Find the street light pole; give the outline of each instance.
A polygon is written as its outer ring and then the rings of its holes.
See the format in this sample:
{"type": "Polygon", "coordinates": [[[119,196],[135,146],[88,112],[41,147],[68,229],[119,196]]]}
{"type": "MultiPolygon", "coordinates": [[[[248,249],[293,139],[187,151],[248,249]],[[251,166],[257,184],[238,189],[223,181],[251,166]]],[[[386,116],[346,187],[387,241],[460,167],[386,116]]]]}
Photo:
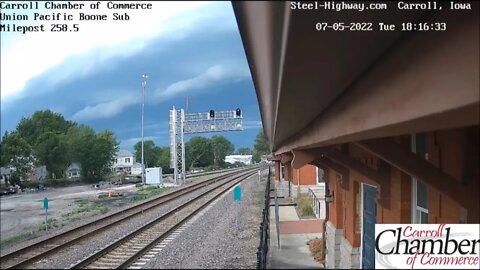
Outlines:
{"type": "Polygon", "coordinates": [[[141,137],[142,137],[141,152],[141,156],[142,170],[141,174],[142,181],[142,185],[145,185],[145,176],[144,157],[144,114],[145,94],[145,89],[148,77],[146,74],[143,74],[142,77],[142,87],[143,93],[142,110],[141,137]]]}

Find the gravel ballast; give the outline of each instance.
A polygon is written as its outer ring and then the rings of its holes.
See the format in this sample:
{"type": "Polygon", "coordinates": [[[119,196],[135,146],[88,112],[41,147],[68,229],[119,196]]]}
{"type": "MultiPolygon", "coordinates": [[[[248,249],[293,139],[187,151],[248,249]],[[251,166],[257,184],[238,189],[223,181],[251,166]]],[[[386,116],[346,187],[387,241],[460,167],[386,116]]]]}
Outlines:
{"type": "Polygon", "coordinates": [[[158,254],[142,267],[147,269],[156,268],[164,269],[179,268],[184,269],[199,268],[203,269],[208,268],[237,269],[256,268],[256,253],[259,242],[259,227],[261,218],[265,180],[259,181],[258,176],[254,175],[241,183],[242,197],[240,202],[234,200],[232,190],[219,200],[177,236],[174,241],[167,244],[158,254]]]}
{"type": "Polygon", "coordinates": [[[173,201],[167,203],[153,211],[147,211],[143,214],[135,217],[126,222],[125,222],[118,226],[117,225],[113,231],[112,229],[106,230],[94,238],[90,238],[76,244],[76,245],[56,254],[48,260],[43,260],[35,264],[34,268],[53,269],[66,268],[70,267],[71,263],[84,258],[113,241],[139,228],[143,224],[145,224],[158,217],[164,214],[178,205],[198,196],[206,190],[218,185],[219,183],[202,188],[173,201]]]}

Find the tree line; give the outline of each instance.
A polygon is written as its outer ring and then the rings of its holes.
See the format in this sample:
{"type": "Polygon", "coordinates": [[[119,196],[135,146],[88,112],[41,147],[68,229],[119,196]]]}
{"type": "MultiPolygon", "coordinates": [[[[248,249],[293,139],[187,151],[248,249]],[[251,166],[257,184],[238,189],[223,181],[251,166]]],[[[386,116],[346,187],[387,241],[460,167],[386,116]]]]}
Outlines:
{"type": "Polygon", "coordinates": [[[61,114],[46,110],[36,111],[31,117],[23,117],[17,125],[15,130],[11,132],[6,131],[0,143],[0,166],[13,169],[9,180],[10,184],[17,184],[29,174],[36,166],[45,165],[50,179],[64,178],[69,165],[75,162],[79,163],[81,167],[81,177],[86,180],[100,180],[111,171],[111,166],[119,144],[113,132],[107,130],[98,132],[86,125],[79,125],[75,122],[66,120],[61,114]]]}
{"type": "MultiPolygon", "coordinates": [[[[196,168],[209,169],[219,169],[228,167],[232,165],[225,162],[225,157],[232,154],[245,155],[252,155],[252,162],[256,163],[261,161],[262,157],[269,153],[269,147],[262,130],[256,135],[254,150],[246,147],[240,148],[234,153],[235,148],[233,144],[223,136],[214,135],[210,138],[196,136],[191,138],[185,145],[185,166],[187,171],[191,171],[196,168]]],[[[170,167],[170,147],[158,147],[151,139],[144,141],[144,162],[146,167],[161,167],[164,174],[174,172],[170,167]]],[[[141,162],[141,140],[134,145],[136,162],[141,162]]],[[[235,164],[237,167],[241,164],[235,164]]]]}
{"type": "MultiPolygon", "coordinates": [[[[185,144],[185,164],[186,170],[192,171],[195,168],[210,168],[214,169],[225,168],[227,165],[224,160],[226,156],[232,154],[234,151],[234,145],[227,139],[223,136],[218,136],[216,135],[211,138],[199,137],[200,136],[193,137],[187,142],[185,144]]],[[[155,143],[151,140],[146,140],[144,143],[144,161],[146,167],[161,167],[164,174],[165,173],[171,173],[174,171],[170,167],[170,148],[155,146],[155,143]]],[[[141,141],[134,145],[135,153],[136,162],[141,162],[141,141]]]]}
{"type": "MultiPolygon", "coordinates": [[[[60,114],[47,110],[36,111],[31,117],[23,117],[17,125],[15,130],[11,132],[6,131],[0,143],[0,167],[13,168],[9,181],[12,184],[17,184],[21,180],[26,179],[36,166],[45,165],[50,179],[64,178],[68,166],[75,162],[79,163],[81,167],[81,177],[85,180],[100,180],[110,173],[111,169],[119,143],[114,133],[107,130],[97,132],[87,125],[80,125],[75,122],[67,120],[60,114]]],[[[192,137],[185,145],[186,170],[192,170],[196,168],[209,168],[216,169],[225,168],[231,165],[225,163],[225,157],[234,153],[235,146],[223,136],[214,135],[210,138],[200,137],[192,137]]],[[[144,145],[144,162],[147,167],[161,167],[164,173],[171,173],[170,162],[170,148],[157,146],[150,140],[145,140],[144,145]]],[[[252,155],[252,162],[257,163],[270,152],[267,140],[261,130],[255,138],[254,149],[246,148],[239,148],[235,154],[252,155]]],[[[136,162],[141,162],[141,141],[134,144],[136,162]]]]}

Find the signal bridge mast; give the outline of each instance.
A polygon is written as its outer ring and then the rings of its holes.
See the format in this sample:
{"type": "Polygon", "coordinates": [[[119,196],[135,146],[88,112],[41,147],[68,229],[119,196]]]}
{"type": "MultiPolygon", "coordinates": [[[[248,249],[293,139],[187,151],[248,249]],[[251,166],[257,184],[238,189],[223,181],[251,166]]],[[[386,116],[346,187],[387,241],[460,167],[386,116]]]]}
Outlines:
{"type": "Polygon", "coordinates": [[[239,131],[243,130],[243,117],[239,108],[229,111],[218,111],[210,110],[209,112],[191,113],[185,113],[184,109],[176,110],[174,106],[170,113],[170,122],[169,126],[170,132],[170,152],[171,156],[170,163],[170,167],[174,169],[174,179],[175,183],[180,185],[184,183],[186,178],[185,161],[185,149],[184,134],[190,134],[227,131],[239,131]]]}

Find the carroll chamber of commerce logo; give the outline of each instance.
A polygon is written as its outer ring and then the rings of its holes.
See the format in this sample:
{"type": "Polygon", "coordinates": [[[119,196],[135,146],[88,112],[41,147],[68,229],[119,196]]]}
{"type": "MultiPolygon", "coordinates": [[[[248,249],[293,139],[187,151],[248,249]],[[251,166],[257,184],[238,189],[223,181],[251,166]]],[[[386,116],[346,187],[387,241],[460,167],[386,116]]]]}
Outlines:
{"type": "Polygon", "coordinates": [[[375,224],[375,269],[480,269],[480,224],[375,224]]]}

